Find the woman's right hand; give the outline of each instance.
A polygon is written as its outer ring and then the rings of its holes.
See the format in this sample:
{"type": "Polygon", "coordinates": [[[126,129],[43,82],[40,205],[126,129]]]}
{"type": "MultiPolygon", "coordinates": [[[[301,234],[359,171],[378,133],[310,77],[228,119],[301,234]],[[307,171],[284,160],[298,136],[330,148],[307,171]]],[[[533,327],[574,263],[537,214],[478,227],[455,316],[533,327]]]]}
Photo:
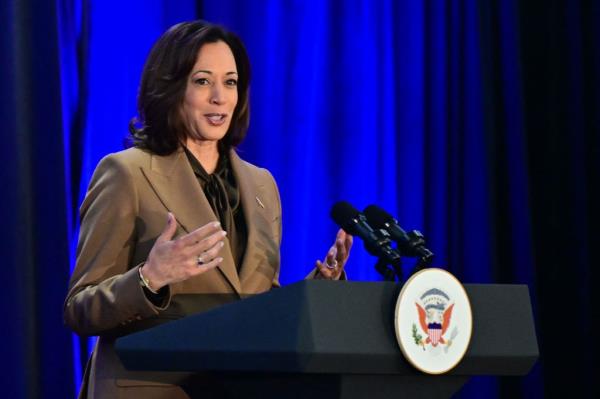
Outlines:
{"type": "Polygon", "coordinates": [[[223,258],[218,255],[224,245],[224,239],[227,233],[222,230],[219,222],[209,223],[195,230],[188,234],[172,240],[177,228],[175,217],[169,211],[167,225],[152,247],[147,260],[142,267],[142,273],[149,282],[152,289],[157,290],[169,284],[183,281],[212,269],[222,262],[223,258]]]}

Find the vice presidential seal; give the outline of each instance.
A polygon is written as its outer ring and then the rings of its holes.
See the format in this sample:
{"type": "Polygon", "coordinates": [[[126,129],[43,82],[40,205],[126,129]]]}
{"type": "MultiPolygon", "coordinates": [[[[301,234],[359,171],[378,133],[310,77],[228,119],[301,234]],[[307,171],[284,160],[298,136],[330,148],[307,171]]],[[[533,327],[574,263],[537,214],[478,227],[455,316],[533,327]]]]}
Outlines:
{"type": "Polygon", "coordinates": [[[397,301],[395,316],[395,324],[396,336],[402,352],[407,360],[416,368],[428,374],[440,374],[448,372],[458,364],[463,357],[468,347],[472,331],[472,314],[469,299],[461,283],[450,273],[444,270],[435,268],[429,268],[421,271],[412,276],[403,287],[397,301]]]}

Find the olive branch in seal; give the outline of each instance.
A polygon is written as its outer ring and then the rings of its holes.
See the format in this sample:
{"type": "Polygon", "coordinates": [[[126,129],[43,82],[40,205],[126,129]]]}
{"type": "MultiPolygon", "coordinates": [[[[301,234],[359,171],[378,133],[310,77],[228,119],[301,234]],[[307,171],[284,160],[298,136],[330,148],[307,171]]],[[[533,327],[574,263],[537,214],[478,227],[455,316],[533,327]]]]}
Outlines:
{"type": "Polygon", "coordinates": [[[421,345],[424,351],[425,349],[422,339],[423,338],[421,334],[418,333],[417,327],[415,323],[413,323],[412,328],[412,336],[414,340],[416,345],[421,345]]]}

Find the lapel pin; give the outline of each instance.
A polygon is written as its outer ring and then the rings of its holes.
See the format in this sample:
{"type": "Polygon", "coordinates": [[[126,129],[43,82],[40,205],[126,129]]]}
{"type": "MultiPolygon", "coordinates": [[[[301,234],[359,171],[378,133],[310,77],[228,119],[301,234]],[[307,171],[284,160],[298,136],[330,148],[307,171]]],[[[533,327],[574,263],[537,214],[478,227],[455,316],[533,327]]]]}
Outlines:
{"type": "Polygon", "coordinates": [[[256,200],[260,207],[261,206],[264,210],[265,208],[265,207],[261,200],[260,200],[258,196],[255,197],[256,200]]]}

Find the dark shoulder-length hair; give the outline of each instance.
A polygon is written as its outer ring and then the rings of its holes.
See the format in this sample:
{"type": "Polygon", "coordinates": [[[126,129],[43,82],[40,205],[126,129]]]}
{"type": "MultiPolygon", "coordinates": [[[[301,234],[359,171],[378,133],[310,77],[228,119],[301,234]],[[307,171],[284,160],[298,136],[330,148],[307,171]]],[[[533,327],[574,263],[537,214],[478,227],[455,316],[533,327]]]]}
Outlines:
{"type": "Polygon", "coordinates": [[[204,44],[223,41],[230,47],[235,59],[238,75],[238,99],[229,129],[220,143],[220,149],[226,150],[241,143],[247,131],[249,122],[249,94],[250,64],[244,45],[236,35],[223,27],[199,20],[199,21],[184,22],[173,26],[160,37],[153,47],[144,66],[138,96],[138,117],[131,120],[129,125],[130,135],[130,144],[150,151],[159,155],[167,155],[173,153],[189,135],[188,127],[184,121],[181,109],[185,94],[188,76],[196,62],[198,52],[204,44]]]}

